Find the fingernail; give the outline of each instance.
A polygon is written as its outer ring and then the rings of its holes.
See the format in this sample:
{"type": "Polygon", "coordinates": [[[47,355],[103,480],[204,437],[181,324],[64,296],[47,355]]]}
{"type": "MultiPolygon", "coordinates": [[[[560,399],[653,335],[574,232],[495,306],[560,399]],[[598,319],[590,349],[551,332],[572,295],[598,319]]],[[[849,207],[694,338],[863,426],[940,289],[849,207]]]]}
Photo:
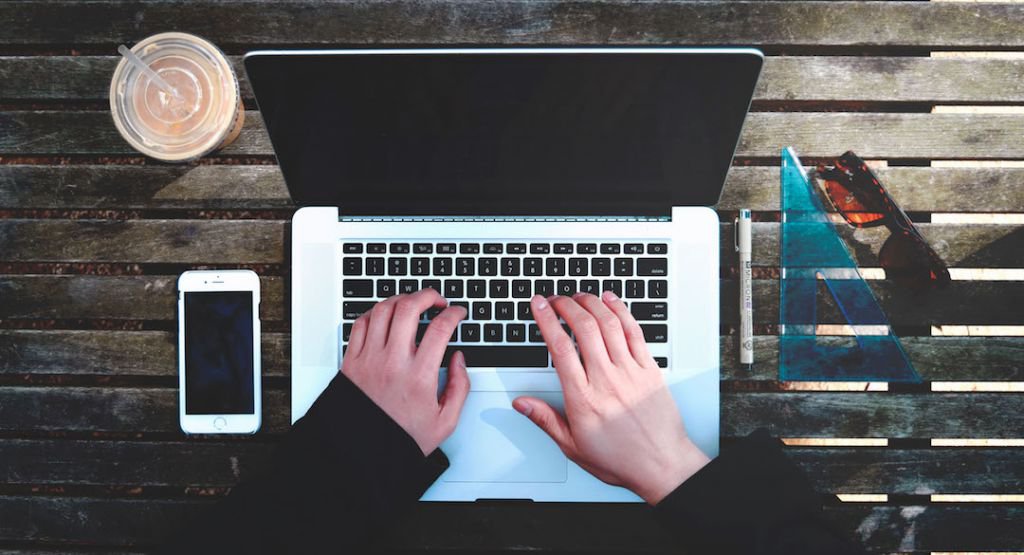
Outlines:
{"type": "Polygon", "coordinates": [[[454,360],[454,364],[461,367],[466,367],[465,359],[464,355],[462,351],[457,351],[453,356],[454,360]]]}
{"type": "Polygon", "coordinates": [[[543,297],[539,295],[535,295],[534,298],[536,306],[534,307],[538,310],[542,310],[547,309],[549,305],[547,300],[543,297]]]}
{"type": "Polygon", "coordinates": [[[532,412],[533,408],[531,404],[527,402],[516,402],[512,404],[516,410],[525,416],[529,416],[532,412]]]}
{"type": "Polygon", "coordinates": [[[617,295],[613,292],[609,290],[605,290],[602,294],[605,300],[611,302],[615,301],[619,299],[617,295]]]}

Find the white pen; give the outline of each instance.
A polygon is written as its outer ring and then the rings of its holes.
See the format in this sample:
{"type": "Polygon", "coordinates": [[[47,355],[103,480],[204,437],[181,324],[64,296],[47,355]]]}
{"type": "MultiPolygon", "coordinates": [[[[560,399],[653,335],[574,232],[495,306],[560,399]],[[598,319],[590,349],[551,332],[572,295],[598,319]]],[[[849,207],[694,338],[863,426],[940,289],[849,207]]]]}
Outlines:
{"type": "Polygon", "coordinates": [[[736,221],[736,237],[735,246],[739,256],[739,274],[740,281],[739,294],[740,340],[739,344],[740,356],[740,364],[749,369],[753,365],[752,299],[751,244],[751,210],[742,208],[736,221]]]}

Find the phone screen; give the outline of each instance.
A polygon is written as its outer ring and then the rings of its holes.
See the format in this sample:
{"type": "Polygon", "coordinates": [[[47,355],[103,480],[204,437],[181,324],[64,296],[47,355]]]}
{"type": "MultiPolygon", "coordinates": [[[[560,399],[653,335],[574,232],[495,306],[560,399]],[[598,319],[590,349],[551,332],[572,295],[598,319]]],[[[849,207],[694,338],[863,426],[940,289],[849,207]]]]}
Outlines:
{"type": "Polygon", "coordinates": [[[186,405],[186,414],[254,414],[253,292],[247,291],[218,291],[214,292],[184,292],[185,338],[184,342],[186,405]]]}

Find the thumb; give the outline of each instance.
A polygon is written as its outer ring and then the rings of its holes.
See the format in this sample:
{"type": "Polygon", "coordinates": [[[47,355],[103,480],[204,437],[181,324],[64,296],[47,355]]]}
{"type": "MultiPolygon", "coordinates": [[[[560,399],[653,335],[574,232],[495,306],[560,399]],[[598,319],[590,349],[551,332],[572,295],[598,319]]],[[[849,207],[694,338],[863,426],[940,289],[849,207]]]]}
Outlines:
{"type": "Polygon", "coordinates": [[[513,407],[519,412],[528,418],[552,438],[565,454],[569,455],[574,452],[574,441],[568,424],[562,415],[544,401],[533,397],[524,396],[516,398],[513,402],[513,407]]]}
{"type": "Polygon", "coordinates": [[[457,350],[451,357],[448,367],[448,376],[446,385],[439,401],[441,418],[453,431],[470,390],[470,382],[463,353],[457,350]]]}

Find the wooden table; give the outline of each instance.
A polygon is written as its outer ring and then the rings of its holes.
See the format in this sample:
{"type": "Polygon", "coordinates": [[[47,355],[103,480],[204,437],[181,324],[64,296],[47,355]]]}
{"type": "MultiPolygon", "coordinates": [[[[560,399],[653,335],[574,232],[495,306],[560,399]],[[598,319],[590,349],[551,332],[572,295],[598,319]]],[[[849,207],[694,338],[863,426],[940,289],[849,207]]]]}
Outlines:
{"type": "MultiPolygon", "coordinates": [[[[117,46],[166,30],[193,31],[219,44],[234,59],[253,48],[479,44],[754,45],[769,57],[722,201],[722,432],[726,443],[762,425],[784,438],[861,438],[793,443],[787,450],[823,493],[860,494],[841,502],[822,494],[831,519],[878,552],[1024,550],[1024,392],[1024,337],[1012,326],[1024,325],[1024,220],[1007,217],[984,223],[933,223],[933,213],[1024,213],[1024,166],[981,161],[1024,160],[1024,59],[1006,54],[981,57],[983,51],[1024,51],[1024,5],[932,2],[627,3],[611,2],[327,2],[201,1],[161,3],[97,1],[17,1],[0,4],[0,552],[142,552],[189,511],[212,500],[263,465],[289,423],[288,225],[293,210],[257,112],[250,110],[242,137],[227,150],[191,165],[163,165],[138,155],[117,135],[108,112],[107,92],[117,46]],[[879,175],[959,277],[977,268],[1009,269],[1003,280],[961,280],[922,303],[878,282],[876,288],[925,384],[878,391],[823,391],[777,381],[778,229],[778,151],[787,144],[811,163],[851,148],[867,158],[889,162],[879,175]],[[174,290],[177,273],[198,267],[253,268],[263,277],[264,428],[256,437],[185,438],[177,427],[174,290]],[[739,206],[755,209],[757,368],[750,375],[735,364],[735,274],[730,223],[739,206]],[[951,392],[948,382],[979,382],[974,390],[951,392]],[[934,439],[1001,439],[943,444],[934,439]],[[936,337],[936,326],[961,335],[936,337]]],[[[665,536],[642,506],[432,504],[420,507],[382,549],[664,552],[665,536]]],[[[873,267],[882,234],[867,232],[854,236],[859,263],[873,267]]],[[[254,109],[250,88],[242,82],[247,107],[254,109]]]]}

